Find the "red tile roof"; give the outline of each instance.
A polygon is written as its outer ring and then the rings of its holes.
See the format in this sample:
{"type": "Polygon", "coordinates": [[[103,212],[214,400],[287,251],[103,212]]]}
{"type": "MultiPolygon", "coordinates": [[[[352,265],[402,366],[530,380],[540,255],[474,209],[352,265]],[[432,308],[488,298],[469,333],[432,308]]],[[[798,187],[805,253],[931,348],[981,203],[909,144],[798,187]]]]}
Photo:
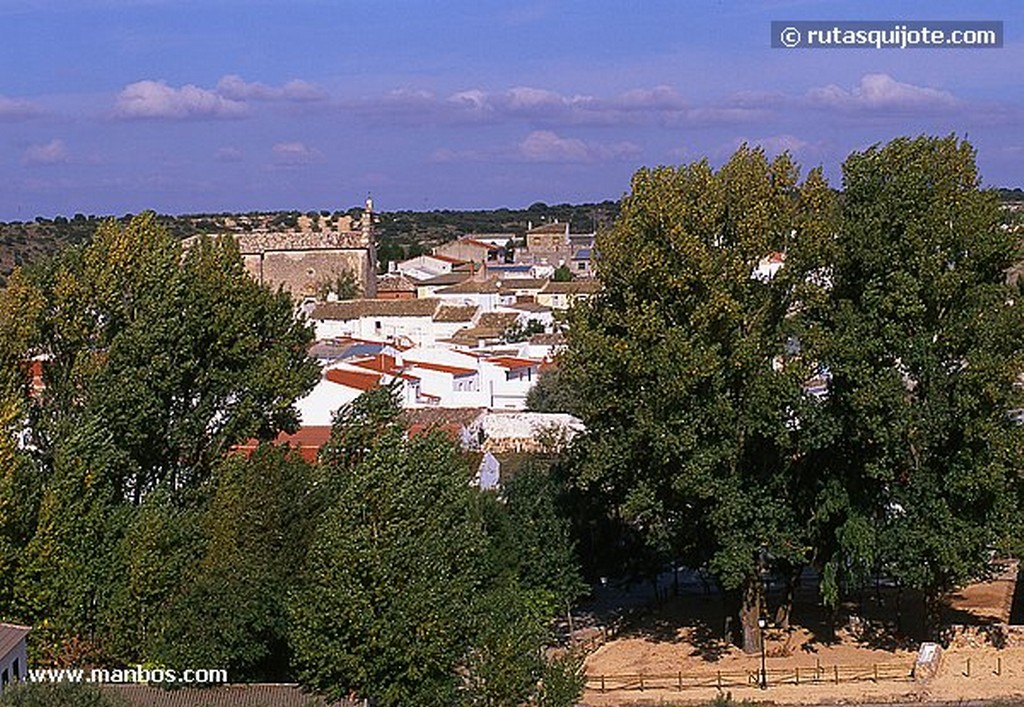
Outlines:
{"type": "Polygon", "coordinates": [[[463,376],[475,374],[477,370],[428,362],[413,361],[406,359],[406,363],[411,366],[428,370],[432,370],[451,374],[454,376],[463,376]]]}
{"type": "Polygon", "coordinates": [[[319,450],[330,438],[332,428],[328,426],[309,426],[299,428],[295,434],[280,433],[274,440],[275,444],[286,445],[297,450],[305,460],[312,463],[316,461],[319,450]]]}
{"type": "Polygon", "coordinates": [[[383,373],[394,374],[401,370],[397,365],[396,359],[392,356],[387,354],[381,353],[371,358],[350,362],[352,365],[383,373]]]}
{"type": "Polygon", "coordinates": [[[156,685],[140,684],[118,684],[108,683],[100,686],[100,690],[107,696],[114,696],[130,707],[321,707],[351,705],[356,703],[347,701],[330,701],[320,696],[306,692],[297,685],[281,684],[238,684],[207,687],[183,687],[171,690],[156,685]]]}
{"type": "Polygon", "coordinates": [[[450,256],[435,253],[425,256],[446,262],[460,265],[469,262],[464,260],[450,256]]]}
{"type": "Polygon", "coordinates": [[[326,379],[335,383],[363,391],[374,389],[380,385],[380,375],[376,373],[366,373],[344,369],[331,369],[326,372],[326,379]]]}
{"type": "Polygon", "coordinates": [[[0,623],[0,658],[4,658],[12,650],[27,636],[31,629],[30,627],[26,626],[8,623],[0,623]]]}
{"type": "Polygon", "coordinates": [[[494,357],[487,359],[487,361],[499,366],[510,369],[518,369],[539,366],[540,362],[528,359],[507,356],[509,357],[494,357]]]}

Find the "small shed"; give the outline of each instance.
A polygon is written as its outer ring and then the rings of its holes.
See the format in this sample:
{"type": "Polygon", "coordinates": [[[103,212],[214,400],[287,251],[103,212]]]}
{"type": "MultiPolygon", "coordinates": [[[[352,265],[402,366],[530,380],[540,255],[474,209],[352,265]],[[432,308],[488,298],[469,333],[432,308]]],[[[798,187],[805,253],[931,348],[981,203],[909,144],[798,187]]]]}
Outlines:
{"type": "Polygon", "coordinates": [[[11,681],[21,681],[25,679],[27,672],[27,637],[31,627],[7,623],[0,623],[0,694],[11,681]]]}

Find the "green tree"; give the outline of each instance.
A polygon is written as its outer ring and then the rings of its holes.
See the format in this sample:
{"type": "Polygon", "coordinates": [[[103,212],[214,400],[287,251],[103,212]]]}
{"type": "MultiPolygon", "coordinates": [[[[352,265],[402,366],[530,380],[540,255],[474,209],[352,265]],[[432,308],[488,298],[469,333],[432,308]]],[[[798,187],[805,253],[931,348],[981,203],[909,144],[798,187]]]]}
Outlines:
{"type": "Polygon", "coordinates": [[[186,252],[148,213],[121,224],[106,221],[88,247],[69,250],[0,294],[0,326],[6,326],[4,313],[26,305],[23,327],[1,346],[4,380],[14,380],[22,389],[7,433],[24,431],[24,449],[4,471],[0,491],[0,536],[16,559],[4,567],[4,581],[20,621],[47,621],[48,628],[32,637],[54,659],[69,647],[100,659],[121,660],[138,657],[179,577],[132,552],[145,546],[170,567],[185,567],[191,542],[181,530],[192,525],[213,468],[231,446],[253,436],[266,440],[296,423],[293,401],[314,384],[319,372],[304,350],[312,335],[307,325],[295,319],[289,298],[260,287],[245,272],[232,240],[201,241],[186,252]],[[30,356],[41,357],[45,389],[28,399],[25,366],[30,356]],[[131,611],[129,597],[144,597],[138,612],[131,611]]]}
{"type": "Polygon", "coordinates": [[[453,446],[437,433],[405,439],[391,390],[385,388],[365,394],[358,406],[377,411],[371,434],[344,424],[346,420],[367,421],[361,410],[342,412],[323,466],[333,498],[320,523],[309,555],[307,588],[297,594],[292,605],[293,631],[292,642],[304,682],[334,699],[353,691],[384,705],[454,703],[459,685],[456,669],[471,644],[471,615],[468,611],[480,586],[479,565],[483,547],[481,522],[473,510],[471,473],[453,446]],[[338,453],[354,439],[364,440],[367,446],[356,449],[360,459],[353,469],[338,453]]]}
{"type": "Polygon", "coordinates": [[[577,393],[570,388],[559,367],[555,367],[541,373],[535,385],[529,390],[526,401],[527,409],[537,412],[556,413],[568,413],[573,414],[576,409],[577,393]]]}
{"type": "Polygon", "coordinates": [[[53,430],[80,417],[97,416],[125,456],[121,490],[136,502],[149,490],[166,481],[176,487],[205,479],[213,462],[233,445],[250,437],[268,438],[297,424],[292,402],[312,386],[319,373],[304,351],[312,331],[294,318],[291,302],[284,293],[273,294],[247,277],[232,239],[201,240],[186,252],[147,214],[133,218],[126,227],[107,221],[87,249],[68,252],[39,279],[48,308],[37,349],[50,357],[45,366],[47,388],[34,424],[35,442],[48,455],[59,441],[53,430]]]}
{"type": "Polygon", "coordinates": [[[128,703],[119,697],[104,693],[98,686],[82,684],[62,683],[15,683],[5,688],[0,698],[0,707],[127,707],[128,703]]]}
{"type": "Polygon", "coordinates": [[[329,295],[334,295],[339,300],[350,300],[362,296],[362,288],[356,274],[352,270],[344,269],[319,282],[316,287],[317,297],[322,301],[327,299],[329,295]]]}
{"type": "MultiPolygon", "coordinates": [[[[175,568],[174,594],[165,604],[160,623],[150,641],[150,656],[166,665],[205,665],[225,667],[236,680],[282,680],[289,676],[286,599],[290,593],[300,588],[299,582],[319,509],[312,485],[312,469],[304,460],[281,447],[262,445],[248,458],[235,454],[218,463],[212,479],[215,491],[202,516],[190,523],[202,536],[191,545],[198,548],[189,567],[175,568]]],[[[146,607],[154,602],[139,601],[146,607]]]]}
{"type": "Polygon", "coordinates": [[[320,468],[327,509],[320,519],[306,568],[306,584],[291,601],[292,642],[302,681],[332,698],[354,693],[383,705],[426,704],[498,705],[536,703],[568,707],[577,697],[578,665],[545,658],[552,604],[577,592],[565,526],[552,518],[551,495],[527,499],[527,480],[515,494],[515,512],[492,493],[482,493],[470,485],[472,475],[465,458],[447,438],[436,432],[407,439],[393,391],[383,388],[365,393],[339,413],[320,468]],[[538,541],[545,531],[551,544],[566,551],[559,554],[538,541]],[[546,562],[540,569],[527,567],[531,558],[546,562]]]}
{"type": "Polygon", "coordinates": [[[821,259],[830,235],[831,193],[817,170],[800,185],[797,169],[786,154],[768,162],[762,151],[742,146],[717,173],[705,160],[683,167],[638,171],[614,229],[598,237],[602,293],[569,313],[569,347],[561,362],[567,387],[575,392],[588,431],[577,447],[574,483],[592,506],[604,509],[623,542],[641,542],[628,552],[635,569],[655,574],[666,561],[682,558],[697,566],[706,564],[728,590],[738,590],[744,650],[759,648],[758,614],[763,610],[761,573],[773,563],[801,564],[810,560],[806,536],[808,500],[816,485],[800,454],[802,430],[816,413],[802,386],[815,371],[815,362],[800,354],[799,340],[814,337],[806,331],[803,310],[824,295],[821,259]],[[785,266],[769,269],[771,254],[785,266]]]}
{"type": "Polygon", "coordinates": [[[829,321],[829,405],[838,423],[830,456],[849,482],[861,532],[851,533],[854,542],[837,544],[829,561],[835,575],[843,566],[877,566],[905,585],[923,591],[931,633],[937,631],[939,602],[944,592],[986,572],[991,551],[1007,547],[1017,507],[1022,447],[1021,428],[1008,414],[1022,406],[1019,379],[1024,361],[1024,331],[1019,286],[1006,283],[1006,271],[1021,258],[1017,235],[999,227],[1001,217],[994,196],[980,191],[974,149],[951,135],[944,138],[904,138],[851,155],[844,165],[844,202],[829,321]]]}
{"type": "Polygon", "coordinates": [[[564,264],[556,268],[551,279],[556,282],[567,282],[573,280],[573,274],[569,266],[564,264]]]}

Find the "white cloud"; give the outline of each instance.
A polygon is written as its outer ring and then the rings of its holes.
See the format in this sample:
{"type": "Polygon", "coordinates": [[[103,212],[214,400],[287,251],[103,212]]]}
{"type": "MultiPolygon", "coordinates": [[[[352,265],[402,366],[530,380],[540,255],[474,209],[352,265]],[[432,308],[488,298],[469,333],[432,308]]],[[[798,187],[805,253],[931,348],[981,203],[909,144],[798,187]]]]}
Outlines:
{"type": "Polygon", "coordinates": [[[33,145],[28,147],[23,154],[21,161],[23,165],[51,165],[65,163],[69,160],[69,153],[63,140],[58,139],[54,139],[47,143],[39,145],[33,145]]]}
{"type": "Polygon", "coordinates": [[[626,142],[609,145],[590,143],[574,138],[562,137],[551,131],[539,130],[530,133],[518,146],[518,154],[527,161],[546,162],[591,162],[623,160],[638,157],[642,148],[632,143],[626,142]]]}
{"type": "Polygon", "coordinates": [[[39,114],[43,111],[37,105],[25,100],[15,99],[0,95],[0,120],[19,120],[29,118],[39,114]]]}
{"type": "Polygon", "coordinates": [[[942,110],[954,108],[958,105],[957,99],[948,91],[899,82],[887,74],[866,74],[861,79],[859,85],[848,91],[834,84],[812,89],[807,93],[807,98],[814,104],[828,108],[851,110],[863,109],[872,110],[942,110]]]}
{"type": "Polygon", "coordinates": [[[241,77],[237,75],[224,75],[217,84],[216,91],[219,95],[230,100],[239,101],[253,100],[270,101],[294,101],[299,102],[323,100],[326,96],[325,92],[314,84],[300,79],[295,79],[288,82],[279,87],[270,86],[260,82],[247,82],[241,77]]]}
{"type": "Polygon", "coordinates": [[[636,111],[682,111],[687,107],[681,95],[672,87],[665,85],[660,85],[650,89],[635,89],[627,91],[609,101],[612,106],[625,110],[636,111]]]}
{"type": "Polygon", "coordinates": [[[245,104],[219,95],[215,92],[189,84],[178,88],[171,87],[162,81],[143,80],[126,86],[119,95],[115,107],[115,115],[120,118],[131,119],[171,119],[175,120],[240,118],[245,115],[247,109],[245,104]]]}
{"type": "Polygon", "coordinates": [[[286,166],[292,166],[322,162],[324,159],[323,155],[318,150],[309,147],[303,143],[295,141],[296,142],[285,142],[276,144],[272,147],[275,163],[286,166]]]}

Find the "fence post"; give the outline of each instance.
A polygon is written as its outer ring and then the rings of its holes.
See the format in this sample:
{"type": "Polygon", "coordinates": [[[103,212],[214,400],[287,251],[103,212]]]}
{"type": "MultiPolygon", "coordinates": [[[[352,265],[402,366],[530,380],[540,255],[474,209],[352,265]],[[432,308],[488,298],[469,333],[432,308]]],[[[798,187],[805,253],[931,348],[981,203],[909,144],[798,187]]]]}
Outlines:
{"type": "Polygon", "coordinates": [[[722,675],[721,670],[717,670],[717,684],[719,691],[721,691],[722,685],[722,675]]]}
{"type": "Polygon", "coordinates": [[[795,684],[798,685],[800,684],[800,678],[799,680],[800,672],[800,668],[796,666],[795,671],[795,684]]]}
{"type": "Polygon", "coordinates": [[[834,676],[835,684],[838,685],[839,683],[839,672],[838,665],[834,665],[834,676]]]}
{"type": "Polygon", "coordinates": [[[820,662],[820,658],[816,658],[815,677],[816,682],[821,680],[822,671],[822,667],[820,662]]]}
{"type": "Polygon", "coordinates": [[[1001,676],[1001,656],[997,656],[997,661],[996,674],[997,676],[1001,676]]]}
{"type": "Polygon", "coordinates": [[[639,674],[639,687],[640,691],[644,691],[644,681],[643,674],[639,674]]]}
{"type": "Polygon", "coordinates": [[[603,694],[605,691],[605,676],[602,674],[600,677],[600,681],[601,685],[600,690],[603,694]]]}
{"type": "Polygon", "coordinates": [[[966,662],[966,670],[964,674],[965,677],[970,677],[971,673],[971,661],[970,657],[967,657],[966,662]]]}
{"type": "Polygon", "coordinates": [[[678,685],[678,691],[682,691],[683,687],[682,680],[682,675],[681,671],[677,673],[678,685]]]}
{"type": "Polygon", "coordinates": [[[877,683],[879,678],[878,668],[878,664],[876,662],[873,666],[874,678],[874,682],[877,683]]]}

